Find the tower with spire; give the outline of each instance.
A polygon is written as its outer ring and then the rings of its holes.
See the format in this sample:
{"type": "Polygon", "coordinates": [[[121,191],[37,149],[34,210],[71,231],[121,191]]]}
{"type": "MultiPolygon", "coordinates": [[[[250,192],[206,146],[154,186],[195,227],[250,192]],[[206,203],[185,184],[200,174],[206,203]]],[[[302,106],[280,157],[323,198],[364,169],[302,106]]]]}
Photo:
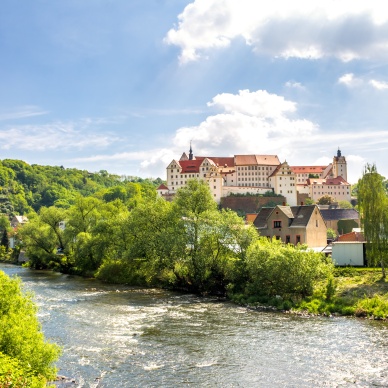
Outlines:
{"type": "Polygon", "coordinates": [[[344,155],[343,157],[340,148],[338,148],[337,153],[337,155],[333,157],[333,177],[335,178],[339,176],[341,176],[346,182],[347,180],[347,163],[344,155]]]}

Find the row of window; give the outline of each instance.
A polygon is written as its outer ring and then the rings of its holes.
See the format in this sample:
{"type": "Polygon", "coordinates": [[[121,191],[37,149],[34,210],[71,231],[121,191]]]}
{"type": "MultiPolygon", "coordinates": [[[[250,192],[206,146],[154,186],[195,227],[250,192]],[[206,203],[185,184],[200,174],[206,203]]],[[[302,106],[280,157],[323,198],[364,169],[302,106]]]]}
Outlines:
{"type": "MultiPolygon", "coordinates": [[[[252,177],[253,178],[249,177],[247,178],[238,178],[238,181],[260,181],[262,180],[261,177],[256,178],[252,177]]],[[[266,180],[268,179],[263,177],[263,181],[266,180]]]]}
{"type": "MultiPolygon", "coordinates": [[[[257,184],[250,182],[246,183],[238,183],[238,186],[244,186],[244,187],[246,186],[251,187],[258,186],[257,184]]],[[[260,187],[269,187],[269,183],[263,183],[261,184],[260,182],[260,187]]]]}
{"type": "MultiPolygon", "coordinates": [[[[337,192],[325,192],[321,191],[323,192],[314,192],[314,195],[318,195],[316,194],[321,195],[321,194],[324,195],[326,194],[331,195],[337,195],[337,192]]],[[[338,192],[338,195],[345,195],[345,192],[338,192]]],[[[347,191],[346,194],[349,195],[349,191],[347,191]]]]}
{"type": "MultiPolygon", "coordinates": [[[[237,167],[237,170],[260,170],[260,166],[249,166],[247,167],[237,167]]],[[[261,170],[268,170],[272,171],[272,168],[267,166],[268,167],[261,167],[261,170]]]]}

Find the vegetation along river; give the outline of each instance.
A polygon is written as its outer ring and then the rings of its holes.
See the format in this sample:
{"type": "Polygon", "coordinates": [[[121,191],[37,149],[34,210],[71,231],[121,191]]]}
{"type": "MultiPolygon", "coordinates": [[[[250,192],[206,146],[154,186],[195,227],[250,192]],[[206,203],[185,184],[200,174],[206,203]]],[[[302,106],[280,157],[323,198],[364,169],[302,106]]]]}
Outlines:
{"type": "Polygon", "coordinates": [[[0,263],[0,269],[10,275],[19,275],[27,290],[33,291],[46,337],[62,346],[63,353],[58,363],[59,374],[74,378],[78,387],[175,387],[179,386],[234,387],[352,387],[388,386],[388,323],[348,318],[300,317],[287,314],[258,312],[215,299],[184,295],[156,289],[148,290],[103,284],[96,281],[45,271],[41,272],[0,263]]]}

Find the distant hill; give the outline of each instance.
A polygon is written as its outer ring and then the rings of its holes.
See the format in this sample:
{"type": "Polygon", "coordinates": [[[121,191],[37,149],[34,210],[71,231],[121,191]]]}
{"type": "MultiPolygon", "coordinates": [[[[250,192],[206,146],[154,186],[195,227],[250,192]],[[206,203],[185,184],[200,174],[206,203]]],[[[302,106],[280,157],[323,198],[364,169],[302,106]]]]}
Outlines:
{"type": "Polygon", "coordinates": [[[65,168],[61,166],[45,166],[34,164],[30,165],[22,160],[5,159],[0,162],[0,213],[6,215],[25,214],[33,210],[37,211],[43,206],[69,207],[73,202],[75,197],[79,195],[86,196],[99,196],[109,201],[118,198],[123,199],[130,191],[155,188],[163,182],[161,178],[153,179],[144,179],[132,176],[122,176],[111,174],[104,170],[94,173],[73,168],[65,168]]]}

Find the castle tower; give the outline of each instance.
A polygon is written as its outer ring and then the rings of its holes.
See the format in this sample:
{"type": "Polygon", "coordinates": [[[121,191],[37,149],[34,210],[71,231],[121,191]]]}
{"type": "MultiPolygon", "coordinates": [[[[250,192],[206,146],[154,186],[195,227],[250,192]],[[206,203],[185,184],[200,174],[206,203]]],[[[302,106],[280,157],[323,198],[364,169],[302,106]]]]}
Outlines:
{"type": "Polygon", "coordinates": [[[341,176],[346,182],[347,180],[347,163],[345,158],[346,157],[341,155],[341,151],[338,147],[337,156],[333,156],[333,177],[335,178],[339,176],[341,176]]]}

